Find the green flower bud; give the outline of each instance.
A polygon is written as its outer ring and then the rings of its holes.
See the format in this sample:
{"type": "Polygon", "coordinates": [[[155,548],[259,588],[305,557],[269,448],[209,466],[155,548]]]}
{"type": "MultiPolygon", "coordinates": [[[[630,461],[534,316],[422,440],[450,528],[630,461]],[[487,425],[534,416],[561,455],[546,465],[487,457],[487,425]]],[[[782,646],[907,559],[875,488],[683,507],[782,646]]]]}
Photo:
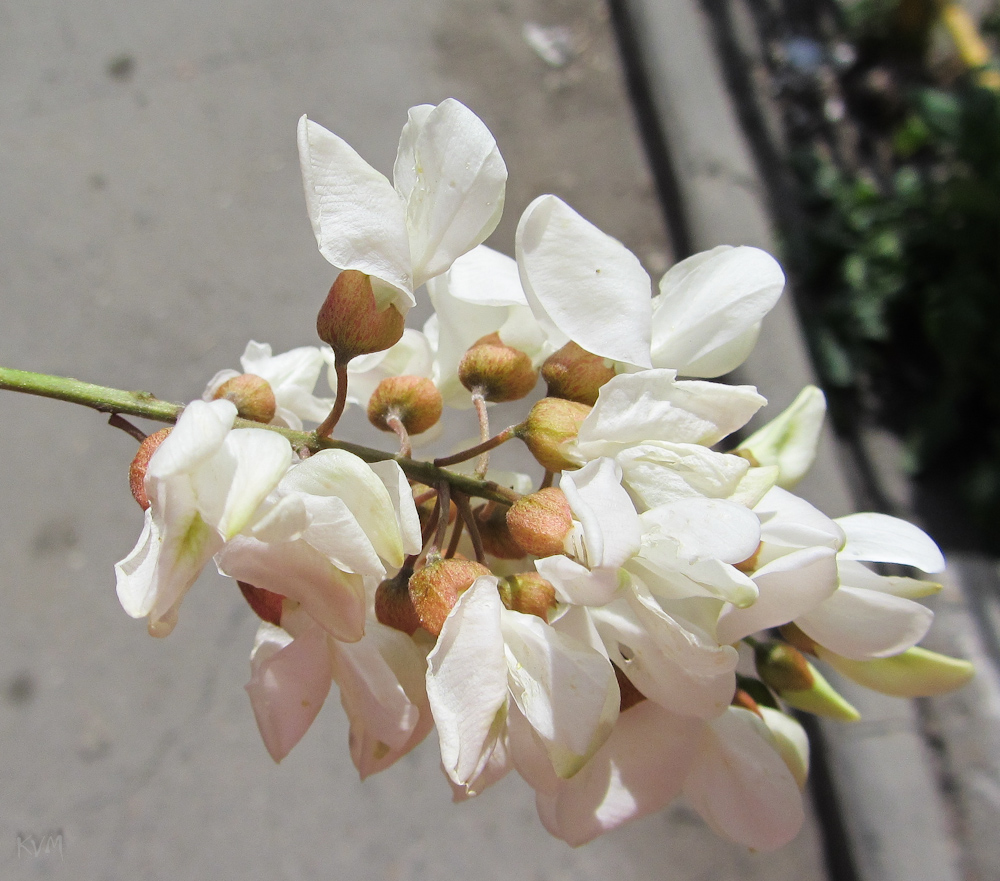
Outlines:
{"type": "Polygon", "coordinates": [[[535,403],[524,423],[517,427],[515,434],[522,439],[536,460],[548,470],[555,472],[578,469],[580,464],[569,457],[567,448],[575,441],[581,424],[592,409],[587,405],[567,400],[546,397],[535,403]]]}
{"type": "Polygon", "coordinates": [[[854,707],[838,694],[813,665],[795,647],[779,642],[756,645],[755,656],[757,671],[763,682],[773,689],[786,704],[795,708],[818,715],[843,721],[857,721],[861,716],[854,707]]]}
{"type": "Polygon", "coordinates": [[[884,694],[908,698],[934,696],[960,688],[969,682],[975,673],[973,665],[967,661],[940,654],[918,647],[914,647],[895,656],[861,661],[848,659],[829,651],[821,646],[817,646],[817,656],[843,676],[866,687],[884,694]]]}

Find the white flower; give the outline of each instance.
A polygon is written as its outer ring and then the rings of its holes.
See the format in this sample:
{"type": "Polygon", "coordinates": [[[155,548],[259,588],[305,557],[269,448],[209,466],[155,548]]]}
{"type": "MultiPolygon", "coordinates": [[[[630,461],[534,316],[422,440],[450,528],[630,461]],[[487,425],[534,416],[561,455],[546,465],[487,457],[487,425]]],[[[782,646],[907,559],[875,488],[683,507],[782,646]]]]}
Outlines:
{"type": "Polygon", "coordinates": [[[556,349],[571,340],[592,354],[639,368],[650,367],[651,281],[638,260],[624,245],[602,232],[554,195],[540,197],[530,204],[520,219],[515,240],[515,251],[523,288],[530,306],[556,349]]]}
{"type": "Polygon", "coordinates": [[[164,637],[173,629],[183,597],[212,556],[246,529],[276,527],[262,516],[261,504],[286,472],[293,456],[288,440],[266,429],[231,430],[237,410],[227,399],[212,402],[194,401],[186,407],[174,428],[150,459],[144,481],[149,502],[142,534],[134,550],[116,566],[118,596],[126,612],[133,617],[148,617],[150,634],[164,637]]]}
{"type": "Polygon", "coordinates": [[[344,450],[322,450],[290,469],[275,490],[275,508],[301,509],[305,516],[300,528],[283,540],[242,536],[229,543],[216,559],[223,574],[297,601],[320,626],[337,639],[347,642],[359,641],[364,632],[366,601],[363,576],[384,577],[388,567],[399,568],[406,555],[421,550],[419,523],[408,484],[398,465],[390,460],[371,465],[344,450]]]}
{"type": "MultiPolygon", "coordinates": [[[[303,429],[303,419],[322,423],[333,406],[333,399],[315,397],[313,392],[325,360],[319,347],[300,347],[275,356],[270,345],[250,340],[240,360],[243,372],[261,377],[268,382],[274,395],[277,409],[271,424],[285,426],[297,430],[303,429]]],[[[212,400],[215,391],[225,382],[239,375],[235,370],[222,370],[211,379],[203,395],[204,401],[212,400]]]]}
{"type": "Polygon", "coordinates": [[[675,369],[680,375],[711,378],[732,371],[745,360],[756,342],[761,320],[777,302],[784,287],[784,275],[773,257],[757,248],[720,246],[708,251],[697,254],[675,265],[662,278],[652,308],[651,360],[654,367],[675,369]]]}
{"type": "Polygon", "coordinates": [[[579,771],[611,731],[620,700],[616,676],[606,657],[588,645],[559,632],[538,618],[505,609],[500,600],[496,577],[486,576],[478,579],[457,601],[445,622],[435,647],[428,657],[427,694],[438,731],[443,765],[454,784],[472,792],[478,791],[496,749],[505,749],[507,721],[513,701],[542,745],[555,775],[566,778],[579,771]]]}
{"type": "Polygon", "coordinates": [[[321,254],[337,268],[357,270],[370,275],[380,308],[392,303],[403,315],[416,302],[412,293],[429,279],[446,271],[456,258],[482,242],[496,227],[502,212],[507,171],[492,135],[478,117],[453,98],[436,106],[422,105],[411,108],[399,142],[392,184],[359,156],[345,141],[303,116],[298,125],[299,152],[308,209],[321,254]]]}

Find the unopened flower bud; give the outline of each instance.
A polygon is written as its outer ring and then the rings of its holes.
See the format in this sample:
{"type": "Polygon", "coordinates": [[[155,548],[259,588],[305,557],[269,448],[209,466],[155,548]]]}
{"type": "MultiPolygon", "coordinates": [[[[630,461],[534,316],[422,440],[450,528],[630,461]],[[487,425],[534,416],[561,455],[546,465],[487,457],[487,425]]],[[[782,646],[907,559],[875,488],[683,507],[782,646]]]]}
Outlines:
{"type": "Polygon", "coordinates": [[[615,376],[615,370],[606,364],[605,359],[586,351],[571,341],[549,357],[542,366],[541,375],[548,385],[548,397],[561,398],[592,406],[596,403],[600,389],[606,383],[615,376]]]}
{"type": "Polygon", "coordinates": [[[821,646],[817,646],[817,656],[842,675],[866,687],[884,694],[910,698],[936,696],[964,686],[973,676],[975,671],[973,665],[967,661],[947,656],[918,647],[913,647],[895,656],[866,660],[852,660],[829,651],[821,646]]]}
{"type": "Polygon", "coordinates": [[[228,380],[220,385],[213,394],[213,399],[227,399],[236,406],[238,417],[266,424],[274,418],[277,408],[276,401],[271,385],[264,379],[254,374],[242,374],[228,380]]]}
{"type": "Polygon", "coordinates": [[[495,504],[489,503],[475,509],[476,524],[486,553],[499,559],[512,560],[520,560],[526,556],[526,552],[511,534],[506,521],[506,508],[495,504]]]}
{"type": "Polygon", "coordinates": [[[380,583],[375,593],[374,608],[377,620],[381,623],[412,636],[421,625],[409,593],[408,581],[414,572],[411,568],[404,568],[395,576],[380,583]]]}
{"type": "Polygon", "coordinates": [[[779,627],[779,632],[784,640],[804,654],[816,655],[817,645],[813,639],[805,634],[798,626],[791,622],[779,627]]]}
{"type": "Polygon", "coordinates": [[[491,574],[488,568],[474,561],[436,558],[415,573],[409,580],[409,593],[421,626],[435,637],[439,635],[445,620],[461,594],[469,588],[478,577],[491,574]]]}
{"type": "Polygon", "coordinates": [[[534,405],[524,423],[517,427],[516,435],[521,438],[537,461],[548,470],[555,472],[580,468],[580,464],[567,456],[567,448],[577,437],[581,423],[590,412],[591,408],[584,404],[556,398],[543,398],[534,405]]]}
{"type": "Polygon", "coordinates": [[[369,276],[357,270],[344,270],[338,276],[318,314],[317,331],[320,338],[332,347],[338,363],[343,364],[358,356],[387,350],[401,338],[404,329],[405,317],[392,305],[379,309],[369,276]]]}
{"type": "Polygon", "coordinates": [[[857,721],[861,716],[852,705],[840,696],[804,655],[792,646],[779,642],[756,645],[755,654],[757,671],[763,681],[778,694],[783,701],[792,707],[821,716],[846,721],[857,721]]]}
{"type": "Polygon", "coordinates": [[[538,374],[527,354],[502,342],[498,333],[493,333],[478,340],[464,355],[459,365],[458,376],[464,387],[470,391],[481,391],[486,401],[501,402],[519,400],[531,392],[537,380],[538,374]]]}
{"type": "Polygon", "coordinates": [[[499,590],[502,602],[509,610],[537,616],[547,622],[549,612],[556,607],[555,587],[536,572],[523,572],[499,580],[499,590]]]}
{"type": "Polygon", "coordinates": [[[409,434],[421,434],[437,423],[442,414],[443,402],[441,394],[430,379],[416,376],[396,376],[383,379],[370,397],[367,412],[369,421],[377,428],[384,431],[392,431],[387,421],[392,416],[397,417],[409,434]]]}
{"type": "Polygon", "coordinates": [[[236,581],[245,599],[256,614],[263,620],[276,626],[280,626],[284,597],[269,590],[263,589],[242,581],[236,581]]]}
{"type": "Polygon", "coordinates": [[[547,487],[531,494],[523,496],[514,503],[506,514],[507,525],[514,540],[528,553],[541,557],[553,556],[564,552],[564,541],[573,526],[570,506],[562,490],[554,487],[547,487]]]}
{"type": "Polygon", "coordinates": [[[746,691],[740,688],[737,688],[730,705],[749,710],[757,715],[762,717],[759,705],[753,697],[746,691]]]}
{"type": "Polygon", "coordinates": [[[144,510],[150,507],[150,503],[145,490],[144,481],[149,461],[155,451],[171,431],[171,427],[167,427],[149,435],[142,441],[129,469],[129,483],[132,494],[136,501],[144,510]]]}

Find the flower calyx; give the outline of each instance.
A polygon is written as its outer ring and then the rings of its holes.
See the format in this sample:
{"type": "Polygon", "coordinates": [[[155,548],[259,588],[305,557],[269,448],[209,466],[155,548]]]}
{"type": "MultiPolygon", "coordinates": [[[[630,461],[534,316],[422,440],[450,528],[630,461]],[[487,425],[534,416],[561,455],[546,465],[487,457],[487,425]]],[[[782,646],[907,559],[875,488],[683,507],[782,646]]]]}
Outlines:
{"type": "Polygon", "coordinates": [[[405,318],[393,304],[380,308],[374,293],[370,276],[357,270],[348,269],[341,272],[333,284],[319,312],[317,319],[317,334],[333,349],[337,363],[343,365],[358,356],[387,350],[401,338],[404,328],[405,318]]]}
{"type": "Polygon", "coordinates": [[[442,396],[431,380],[423,377],[404,375],[384,378],[378,385],[369,400],[367,414],[371,424],[383,431],[393,431],[390,421],[393,417],[399,420],[409,434],[421,434],[435,425],[440,419],[443,409],[442,396]]]}
{"type": "Polygon", "coordinates": [[[572,514],[569,503],[561,489],[553,487],[546,487],[517,500],[506,513],[507,526],[513,539],[528,553],[542,558],[564,553],[564,540],[573,527],[572,514]]]}
{"type": "Polygon", "coordinates": [[[236,406],[238,417],[268,425],[274,418],[277,410],[277,404],[274,392],[269,382],[256,374],[244,373],[223,382],[215,391],[211,398],[229,400],[236,406]]]}
{"type": "Polygon", "coordinates": [[[436,638],[440,633],[445,620],[459,598],[479,577],[492,575],[487,567],[475,561],[429,557],[425,566],[411,576],[408,583],[409,594],[420,625],[436,638]]]}
{"type": "Polygon", "coordinates": [[[471,392],[481,394],[486,401],[495,403],[519,400],[529,394],[536,384],[538,373],[527,354],[504,343],[498,333],[494,332],[481,338],[467,350],[458,367],[458,376],[463,386],[471,392]]]}
{"type": "Polygon", "coordinates": [[[549,471],[556,472],[579,469],[579,463],[570,457],[568,448],[577,438],[581,424],[590,412],[591,408],[585,404],[557,398],[546,397],[536,402],[525,421],[516,428],[515,433],[526,445],[536,460],[549,471]]]}
{"type": "Polygon", "coordinates": [[[501,601],[508,610],[536,616],[547,622],[549,613],[556,607],[555,587],[536,572],[523,572],[500,579],[498,585],[501,601]]]}
{"type": "Polygon", "coordinates": [[[421,623],[409,593],[408,583],[413,574],[413,567],[405,565],[395,576],[381,582],[375,592],[374,607],[376,617],[379,622],[411,636],[420,628],[421,623]]]}
{"type": "Polygon", "coordinates": [[[149,435],[142,441],[138,450],[129,467],[129,484],[133,497],[144,511],[151,506],[144,486],[146,473],[149,461],[155,451],[166,438],[172,430],[172,426],[159,430],[149,435]]]}
{"type": "Polygon", "coordinates": [[[548,397],[560,398],[592,406],[596,403],[600,388],[616,375],[614,368],[608,365],[606,359],[588,352],[575,343],[571,341],[547,358],[541,369],[541,374],[548,387],[548,397]]]}
{"type": "Polygon", "coordinates": [[[839,694],[799,650],[790,645],[776,641],[755,645],[754,650],[757,671],[762,681],[777,693],[780,698],[791,707],[818,715],[843,721],[856,721],[860,719],[858,711],[839,694]]]}

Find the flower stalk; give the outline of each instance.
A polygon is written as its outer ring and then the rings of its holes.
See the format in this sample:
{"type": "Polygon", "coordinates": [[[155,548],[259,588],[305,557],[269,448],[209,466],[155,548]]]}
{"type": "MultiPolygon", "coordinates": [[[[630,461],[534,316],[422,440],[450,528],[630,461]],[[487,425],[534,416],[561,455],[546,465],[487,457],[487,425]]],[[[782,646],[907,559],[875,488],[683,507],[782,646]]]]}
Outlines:
{"type": "MultiPolygon", "coordinates": [[[[12,391],[74,403],[105,413],[134,416],[167,423],[175,423],[184,409],[183,405],[164,401],[145,391],[130,391],[93,384],[72,378],[0,367],[0,390],[12,391]]],[[[237,418],[234,427],[264,429],[284,435],[295,449],[307,449],[312,453],[325,449],[339,449],[348,451],[369,463],[395,459],[407,477],[426,485],[433,486],[444,483],[466,495],[510,504],[519,497],[517,493],[492,481],[485,481],[447,471],[438,464],[395,456],[390,453],[361,445],[317,436],[316,432],[306,432],[237,418]]]]}

